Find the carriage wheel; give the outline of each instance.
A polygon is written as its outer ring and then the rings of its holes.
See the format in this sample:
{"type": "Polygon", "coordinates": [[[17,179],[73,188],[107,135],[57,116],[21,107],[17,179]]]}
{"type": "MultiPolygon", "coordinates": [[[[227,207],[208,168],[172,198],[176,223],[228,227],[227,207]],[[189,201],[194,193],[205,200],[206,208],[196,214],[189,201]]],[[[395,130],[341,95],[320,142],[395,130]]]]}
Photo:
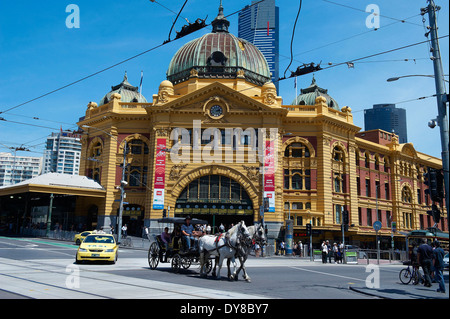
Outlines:
{"type": "Polygon", "coordinates": [[[182,257],[181,260],[181,265],[184,269],[188,269],[191,265],[191,259],[187,257],[182,257]]]}
{"type": "Polygon", "coordinates": [[[175,254],[172,259],[171,261],[171,265],[172,269],[175,273],[178,273],[182,264],[182,259],[180,255],[179,254],[175,254]]]}
{"type": "Polygon", "coordinates": [[[155,242],[153,242],[150,246],[148,256],[148,261],[149,265],[152,270],[156,268],[159,262],[159,257],[160,249],[157,243],[155,242]]]}

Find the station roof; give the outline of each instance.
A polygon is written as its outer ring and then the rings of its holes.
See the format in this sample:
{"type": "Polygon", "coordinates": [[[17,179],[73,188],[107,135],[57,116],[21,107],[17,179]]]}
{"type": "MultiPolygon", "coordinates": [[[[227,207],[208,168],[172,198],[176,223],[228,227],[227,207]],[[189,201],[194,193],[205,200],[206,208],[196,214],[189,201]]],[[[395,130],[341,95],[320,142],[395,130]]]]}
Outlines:
{"type": "Polygon", "coordinates": [[[38,193],[47,193],[71,195],[75,196],[98,197],[104,197],[106,191],[100,184],[93,180],[84,176],[55,173],[48,173],[21,182],[13,185],[5,186],[0,186],[0,196],[31,192],[38,193]]]}

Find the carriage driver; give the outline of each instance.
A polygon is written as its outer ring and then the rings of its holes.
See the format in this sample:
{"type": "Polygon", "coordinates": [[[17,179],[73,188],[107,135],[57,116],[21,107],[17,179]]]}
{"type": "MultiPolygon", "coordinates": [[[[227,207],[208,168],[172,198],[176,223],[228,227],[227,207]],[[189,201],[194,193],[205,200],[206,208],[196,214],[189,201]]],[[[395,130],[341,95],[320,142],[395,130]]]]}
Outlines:
{"type": "Polygon", "coordinates": [[[194,241],[194,249],[197,249],[198,243],[198,239],[195,235],[194,232],[194,228],[192,224],[190,223],[192,218],[188,215],[185,219],[185,225],[184,223],[181,227],[182,236],[186,242],[186,247],[189,251],[190,250],[191,244],[191,239],[195,240],[194,241]]]}

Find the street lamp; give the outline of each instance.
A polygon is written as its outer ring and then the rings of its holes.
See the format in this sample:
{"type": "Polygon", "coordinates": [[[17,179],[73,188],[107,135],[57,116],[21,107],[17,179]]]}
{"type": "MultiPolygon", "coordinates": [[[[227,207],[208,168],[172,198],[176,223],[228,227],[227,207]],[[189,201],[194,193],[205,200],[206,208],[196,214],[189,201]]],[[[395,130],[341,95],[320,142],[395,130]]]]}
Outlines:
{"type": "MultiPolygon", "coordinates": [[[[433,78],[436,76],[432,75],[406,75],[404,76],[392,77],[387,79],[387,80],[385,81],[390,82],[396,81],[402,78],[411,77],[428,77],[433,78]]],[[[449,82],[448,80],[443,79],[444,81],[449,82]]],[[[447,76],[449,75],[445,75],[443,76],[447,76]]]]}

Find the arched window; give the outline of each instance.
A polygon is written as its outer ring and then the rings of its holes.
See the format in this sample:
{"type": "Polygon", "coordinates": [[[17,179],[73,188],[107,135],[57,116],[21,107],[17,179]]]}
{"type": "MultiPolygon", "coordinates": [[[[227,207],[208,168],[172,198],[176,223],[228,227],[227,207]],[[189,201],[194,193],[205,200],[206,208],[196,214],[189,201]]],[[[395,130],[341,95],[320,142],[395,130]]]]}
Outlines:
{"type": "Polygon", "coordinates": [[[289,145],[288,145],[285,150],[285,157],[304,158],[302,157],[309,158],[310,156],[310,151],[308,147],[302,143],[293,143],[289,145]]]}
{"type": "Polygon", "coordinates": [[[344,162],[344,153],[342,149],[338,146],[335,146],[333,150],[333,160],[339,162],[344,162]]]}
{"type": "Polygon", "coordinates": [[[389,157],[385,156],[384,161],[384,172],[387,172],[385,173],[389,172],[390,162],[389,157]]]}
{"type": "Polygon", "coordinates": [[[368,152],[366,152],[365,155],[365,166],[366,168],[370,168],[370,156],[368,152]]]}
{"type": "Polygon", "coordinates": [[[147,184],[148,172],[149,150],[148,146],[146,142],[140,139],[135,138],[127,142],[127,148],[129,156],[130,165],[128,167],[127,165],[126,178],[129,187],[145,187],[147,184]]]}
{"type": "Polygon", "coordinates": [[[412,195],[410,189],[408,187],[404,186],[402,190],[402,201],[406,203],[412,203],[412,195]]]}

